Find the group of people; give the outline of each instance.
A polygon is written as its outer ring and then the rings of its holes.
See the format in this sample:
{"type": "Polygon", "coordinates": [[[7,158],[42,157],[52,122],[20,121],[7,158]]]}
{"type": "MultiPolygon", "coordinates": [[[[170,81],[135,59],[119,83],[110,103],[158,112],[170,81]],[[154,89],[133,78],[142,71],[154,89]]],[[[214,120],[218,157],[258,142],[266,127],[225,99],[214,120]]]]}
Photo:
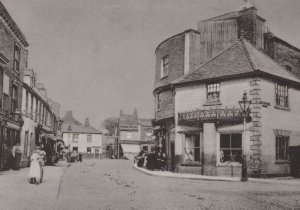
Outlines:
{"type": "Polygon", "coordinates": [[[43,167],[45,163],[45,160],[46,152],[39,147],[38,145],[33,152],[30,158],[30,166],[28,180],[30,184],[37,184],[42,183],[43,179],[44,172],[43,167]]]}
{"type": "Polygon", "coordinates": [[[165,170],[166,168],[166,155],[158,148],[156,148],[156,149],[152,151],[148,154],[148,153],[146,150],[142,149],[135,159],[137,162],[137,166],[140,167],[145,167],[150,170],[156,170],[154,169],[161,170],[165,170]]]}

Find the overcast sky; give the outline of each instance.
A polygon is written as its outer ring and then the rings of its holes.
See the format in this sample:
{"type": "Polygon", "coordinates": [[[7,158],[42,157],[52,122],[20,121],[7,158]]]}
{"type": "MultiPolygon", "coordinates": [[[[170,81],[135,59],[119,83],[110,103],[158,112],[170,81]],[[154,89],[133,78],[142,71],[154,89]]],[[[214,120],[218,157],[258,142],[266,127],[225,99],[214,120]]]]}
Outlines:
{"type": "MultiPolygon", "coordinates": [[[[63,116],[65,110],[73,110],[74,116],[83,123],[85,117],[89,117],[92,124],[98,129],[103,119],[112,116],[118,116],[119,110],[123,109],[125,113],[132,113],[136,107],[140,117],[153,118],[154,101],[152,93],[154,82],[154,50],[159,43],[169,37],[190,28],[196,29],[196,21],[241,9],[244,3],[242,0],[92,0],[1,0],[4,5],[25,35],[29,44],[29,67],[34,69],[38,75],[38,80],[44,83],[50,97],[61,104],[61,112],[63,116]]],[[[273,33],[300,48],[300,0],[258,0],[254,2],[259,14],[268,21],[267,22],[273,33]]]]}

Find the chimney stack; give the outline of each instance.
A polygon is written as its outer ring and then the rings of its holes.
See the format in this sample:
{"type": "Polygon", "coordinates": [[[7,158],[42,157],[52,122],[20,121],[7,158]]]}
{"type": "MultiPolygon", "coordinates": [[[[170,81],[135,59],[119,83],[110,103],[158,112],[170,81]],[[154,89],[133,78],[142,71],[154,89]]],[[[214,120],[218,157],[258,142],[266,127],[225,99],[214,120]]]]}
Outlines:
{"type": "Polygon", "coordinates": [[[85,127],[88,127],[89,125],[89,120],[88,116],[85,120],[85,127]]]}

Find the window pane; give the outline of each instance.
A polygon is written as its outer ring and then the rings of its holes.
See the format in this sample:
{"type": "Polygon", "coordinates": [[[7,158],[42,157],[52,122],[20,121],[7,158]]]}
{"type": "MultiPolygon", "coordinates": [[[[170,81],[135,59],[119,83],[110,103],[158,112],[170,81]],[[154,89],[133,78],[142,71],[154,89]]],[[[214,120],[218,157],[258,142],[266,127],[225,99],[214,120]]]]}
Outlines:
{"type": "Polygon", "coordinates": [[[231,134],[231,148],[242,148],[242,135],[240,134],[231,134]]]}
{"type": "Polygon", "coordinates": [[[230,148],[230,134],[221,134],[220,137],[220,148],[230,148]]]}
{"type": "Polygon", "coordinates": [[[233,158],[233,162],[237,162],[242,163],[242,150],[233,150],[232,153],[233,158]]]}
{"type": "Polygon", "coordinates": [[[231,160],[230,156],[231,158],[231,155],[230,150],[221,150],[220,153],[220,161],[221,163],[230,162],[231,160]]]}

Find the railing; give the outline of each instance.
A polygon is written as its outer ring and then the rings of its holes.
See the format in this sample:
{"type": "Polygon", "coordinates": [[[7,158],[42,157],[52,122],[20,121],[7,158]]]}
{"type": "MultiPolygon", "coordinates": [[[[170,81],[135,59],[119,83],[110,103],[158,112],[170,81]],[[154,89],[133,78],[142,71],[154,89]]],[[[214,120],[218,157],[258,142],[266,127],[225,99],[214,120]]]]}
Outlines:
{"type": "Polygon", "coordinates": [[[192,111],[180,112],[178,114],[178,124],[181,125],[193,124],[195,123],[212,122],[221,121],[226,122],[233,121],[238,122],[242,122],[243,119],[242,114],[240,109],[236,108],[229,108],[225,107],[227,108],[211,109],[202,109],[204,110],[197,109],[192,111]]]}

